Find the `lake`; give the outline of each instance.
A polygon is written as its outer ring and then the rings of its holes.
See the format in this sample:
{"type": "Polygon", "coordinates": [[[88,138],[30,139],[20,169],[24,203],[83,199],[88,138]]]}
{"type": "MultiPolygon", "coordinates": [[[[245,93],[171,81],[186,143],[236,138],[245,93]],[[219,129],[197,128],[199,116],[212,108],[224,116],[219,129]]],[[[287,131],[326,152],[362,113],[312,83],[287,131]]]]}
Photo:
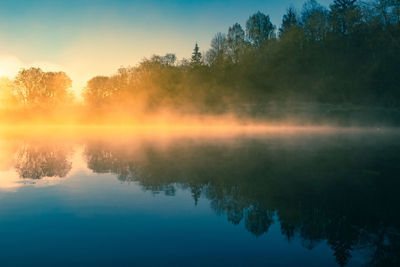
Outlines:
{"type": "Polygon", "coordinates": [[[398,266],[400,258],[400,135],[396,130],[361,129],[345,131],[296,131],[218,134],[148,134],[130,135],[120,134],[72,135],[15,133],[3,132],[0,138],[0,264],[5,265],[65,265],[215,266],[398,266]]]}

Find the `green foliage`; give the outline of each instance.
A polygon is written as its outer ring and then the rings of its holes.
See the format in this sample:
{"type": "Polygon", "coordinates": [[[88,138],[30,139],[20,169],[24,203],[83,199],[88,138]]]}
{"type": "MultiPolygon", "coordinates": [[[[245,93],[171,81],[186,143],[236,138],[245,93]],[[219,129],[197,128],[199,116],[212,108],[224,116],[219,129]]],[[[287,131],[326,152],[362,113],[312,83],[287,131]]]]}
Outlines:
{"type": "Polygon", "coordinates": [[[304,31],[308,40],[309,41],[320,42],[325,40],[329,30],[329,25],[328,27],[329,19],[329,15],[328,11],[315,0],[310,0],[303,5],[302,16],[302,22],[304,31]]]}
{"type": "Polygon", "coordinates": [[[274,103],[293,103],[312,102],[322,104],[370,106],[391,108],[400,106],[400,77],[397,73],[400,65],[400,6],[399,1],[376,0],[365,4],[360,1],[346,0],[336,0],[327,9],[314,0],[309,0],[304,5],[299,15],[293,7],[289,7],[283,17],[277,39],[275,28],[268,16],[260,12],[255,13],[247,20],[245,32],[240,24],[236,23],[228,29],[227,34],[218,32],[212,40],[204,61],[197,42],[190,60],[185,59],[177,63],[175,55],[155,56],[140,63],[137,67],[120,69],[118,73],[111,77],[96,78],[88,82],[85,98],[86,102],[95,105],[143,100],[147,109],[154,110],[163,106],[188,110],[212,112],[223,111],[229,108],[252,107],[274,103]]]}
{"type": "Polygon", "coordinates": [[[274,37],[275,26],[271,23],[270,18],[269,16],[264,14],[259,11],[259,12],[255,13],[254,15],[250,16],[246,24],[246,31],[248,40],[254,45],[254,46],[259,47],[268,40],[274,37]]]}
{"type": "Polygon", "coordinates": [[[280,35],[281,36],[285,34],[285,33],[289,31],[294,27],[300,26],[299,25],[299,20],[297,16],[296,11],[294,8],[295,7],[291,7],[287,9],[287,13],[283,16],[281,28],[279,29],[280,35]]]}

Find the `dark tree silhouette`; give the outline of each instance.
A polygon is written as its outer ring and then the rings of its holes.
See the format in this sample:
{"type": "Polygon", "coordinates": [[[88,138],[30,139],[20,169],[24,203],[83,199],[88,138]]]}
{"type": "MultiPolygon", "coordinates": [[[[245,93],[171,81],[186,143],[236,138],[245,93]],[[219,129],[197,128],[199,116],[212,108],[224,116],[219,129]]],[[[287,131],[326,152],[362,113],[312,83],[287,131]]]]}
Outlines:
{"type": "Polygon", "coordinates": [[[128,142],[120,144],[101,142],[88,144],[85,153],[88,163],[88,167],[97,173],[114,173],[120,181],[137,183],[155,194],[162,192],[167,195],[174,195],[176,188],[186,189],[197,205],[200,195],[210,201],[211,208],[218,214],[226,217],[228,221],[235,225],[243,223],[245,228],[256,237],[267,234],[270,227],[275,221],[279,222],[282,234],[290,241],[296,238],[300,239],[305,248],[312,249],[325,240],[330,247],[338,265],[344,266],[349,263],[354,252],[361,248],[369,251],[371,266],[395,266],[400,261],[397,253],[400,243],[400,215],[394,212],[400,202],[397,189],[400,184],[397,178],[400,172],[398,164],[400,145],[395,136],[389,140],[387,136],[371,137],[374,141],[367,141],[369,137],[360,141],[346,138],[321,137],[286,144],[285,138],[271,141],[253,140],[239,141],[232,147],[228,144],[203,142],[196,144],[181,139],[161,149],[151,142],[143,144],[142,149],[136,150],[137,146],[128,142]]]}
{"type": "Polygon", "coordinates": [[[259,47],[266,41],[274,37],[275,26],[271,23],[270,18],[269,16],[264,14],[259,11],[251,16],[249,18],[246,23],[246,29],[247,37],[250,42],[257,47],[259,47]]]}
{"type": "Polygon", "coordinates": [[[202,55],[199,49],[198,42],[197,44],[196,42],[195,47],[192,54],[191,61],[192,65],[196,66],[201,64],[202,62],[202,55]]]}
{"type": "Polygon", "coordinates": [[[214,36],[211,42],[211,47],[206,56],[207,58],[207,62],[212,66],[223,66],[226,62],[228,55],[227,40],[225,34],[219,33],[214,36]]]}
{"type": "Polygon", "coordinates": [[[244,48],[246,44],[245,41],[245,32],[240,24],[236,23],[231,27],[229,27],[227,37],[227,42],[228,52],[231,59],[233,63],[238,63],[242,54],[244,48]]]}
{"type": "Polygon", "coordinates": [[[280,35],[281,36],[283,35],[292,28],[295,27],[299,26],[299,21],[295,10],[294,7],[291,7],[287,9],[287,13],[283,16],[281,28],[279,29],[280,35]]]}

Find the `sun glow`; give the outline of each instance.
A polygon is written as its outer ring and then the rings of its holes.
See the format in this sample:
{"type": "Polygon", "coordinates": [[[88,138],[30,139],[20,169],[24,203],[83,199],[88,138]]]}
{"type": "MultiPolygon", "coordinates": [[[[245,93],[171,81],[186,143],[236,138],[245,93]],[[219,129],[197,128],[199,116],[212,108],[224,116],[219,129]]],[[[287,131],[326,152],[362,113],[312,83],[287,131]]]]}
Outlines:
{"type": "Polygon", "coordinates": [[[37,138],[51,138],[55,139],[64,138],[70,138],[74,139],[79,138],[130,138],[135,137],[158,138],[175,138],[179,137],[198,138],[214,138],[219,137],[224,138],[238,136],[250,136],[254,137],[259,136],[288,136],[318,134],[328,134],[341,133],[345,134],[364,133],[373,133],[392,132],[397,130],[391,128],[383,129],[372,127],[368,128],[350,127],[316,126],[282,125],[271,125],[260,123],[236,123],[232,122],[220,123],[205,123],[194,122],[183,124],[169,124],[165,123],[153,124],[137,124],[117,125],[113,124],[93,125],[73,124],[75,125],[22,125],[14,126],[6,125],[0,126],[0,136],[12,137],[37,138]]]}

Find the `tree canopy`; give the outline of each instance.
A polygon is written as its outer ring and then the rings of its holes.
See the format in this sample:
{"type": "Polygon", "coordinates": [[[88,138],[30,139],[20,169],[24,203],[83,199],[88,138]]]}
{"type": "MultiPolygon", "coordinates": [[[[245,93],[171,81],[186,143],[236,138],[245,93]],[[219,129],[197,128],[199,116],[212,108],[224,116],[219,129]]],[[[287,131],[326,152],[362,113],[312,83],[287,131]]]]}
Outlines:
{"type": "Polygon", "coordinates": [[[22,69],[16,76],[14,81],[15,85],[14,88],[15,94],[21,103],[25,106],[51,106],[53,107],[67,100],[69,95],[68,89],[72,86],[72,82],[65,72],[45,72],[38,68],[30,68],[28,69],[22,69]]]}
{"type": "MultiPolygon", "coordinates": [[[[352,0],[336,0],[326,7],[313,0],[307,0],[299,11],[289,6],[279,27],[272,24],[269,15],[259,11],[249,17],[244,26],[234,22],[225,32],[218,32],[212,39],[208,50],[201,53],[199,44],[195,43],[193,53],[186,59],[178,60],[175,54],[155,55],[145,59],[135,66],[121,67],[114,75],[94,77],[88,81],[83,93],[84,104],[90,109],[95,107],[110,111],[110,107],[116,108],[130,112],[134,107],[141,110],[154,111],[166,108],[188,112],[217,112],[250,110],[250,113],[263,113],[266,106],[288,107],[284,103],[315,103],[323,105],[350,105],[380,108],[398,108],[400,104],[400,77],[397,72],[400,61],[400,2],[396,0],[372,0],[367,2],[352,0]]],[[[45,72],[37,67],[21,70],[11,83],[4,83],[3,98],[26,107],[44,106],[54,108],[71,100],[71,79],[63,72],[45,72]]]]}

